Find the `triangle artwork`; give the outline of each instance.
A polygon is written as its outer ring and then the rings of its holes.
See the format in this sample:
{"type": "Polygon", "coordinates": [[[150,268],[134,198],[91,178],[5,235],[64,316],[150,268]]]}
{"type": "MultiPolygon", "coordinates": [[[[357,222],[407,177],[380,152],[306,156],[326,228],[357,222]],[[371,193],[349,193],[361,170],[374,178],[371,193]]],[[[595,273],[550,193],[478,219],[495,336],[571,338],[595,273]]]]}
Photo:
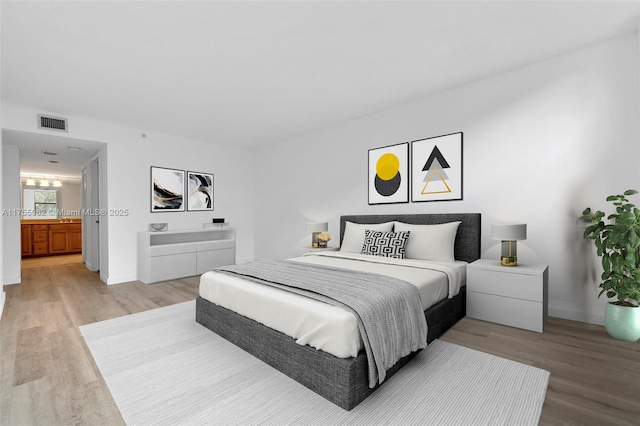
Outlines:
{"type": "Polygon", "coordinates": [[[423,172],[427,172],[424,179],[423,178],[424,185],[420,193],[423,194],[433,194],[448,193],[452,192],[447,182],[449,178],[444,170],[450,167],[448,163],[436,145],[434,147],[425,164],[422,169],[423,172]]]}

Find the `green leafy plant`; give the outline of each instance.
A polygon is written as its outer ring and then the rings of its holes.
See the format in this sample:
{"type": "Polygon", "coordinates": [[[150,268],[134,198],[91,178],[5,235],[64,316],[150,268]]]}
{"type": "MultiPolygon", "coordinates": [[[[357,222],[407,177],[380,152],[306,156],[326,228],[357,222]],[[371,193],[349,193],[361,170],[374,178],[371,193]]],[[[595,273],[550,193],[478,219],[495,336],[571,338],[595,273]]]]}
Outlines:
{"type": "Polygon", "coordinates": [[[602,258],[603,272],[601,278],[599,298],[605,291],[608,298],[618,297],[617,304],[627,306],[637,306],[640,299],[640,210],[626,198],[639,192],[635,190],[627,190],[621,195],[612,195],[606,198],[615,205],[615,212],[607,216],[608,224],[604,222],[605,213],[601,211],[592,212],[590,208],[585,208],[582,218],[592,223],[585,229],[583,237],[588,240],[593,240],[597,250],[597,255],[602,258]]]}

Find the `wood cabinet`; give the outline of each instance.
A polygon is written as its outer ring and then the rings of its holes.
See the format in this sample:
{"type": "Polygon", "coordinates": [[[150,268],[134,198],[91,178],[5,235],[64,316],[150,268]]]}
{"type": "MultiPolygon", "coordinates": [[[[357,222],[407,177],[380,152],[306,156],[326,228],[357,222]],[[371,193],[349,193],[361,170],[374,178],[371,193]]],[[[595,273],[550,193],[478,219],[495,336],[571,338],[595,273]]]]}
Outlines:
{"type": "Polygon", "coordinates": [[[82,230],[80,225],[69,230],[69,234],[68,245],[69,251],[76,253],[82,253],[82,230]]]}
{"type": "Polygon", "coordinates": [[[32,255],[37,256],[47,255],[49,253],[48,242],[48,230],[49,225],[41,224],[36,225],[31,225],[32,233],[32,240],[33,246],[32,255]]]}
{"type": "Polygon", "coordinates": [[[30,225],[21,225],[21,250],[22,256],[28,256],[32,255],[33,251],[32,234],[32,230],[30,225]]]}
{"type": "Polygon", "coordinates": [[[34,256],[43,256],[61,254],[68,254],[81,253],[82,249],[82,234],[81,223],[66,223],[53,222],[49,223],[24,223],[21,225],[22,253],[23,257],[34,256]]]}
{"type": "Polygon", "coordinates": [[[63,226],[51,226],[49,232],[49,254],[55,254],[66,253],[68,250],[68,230],[63,226]]]}

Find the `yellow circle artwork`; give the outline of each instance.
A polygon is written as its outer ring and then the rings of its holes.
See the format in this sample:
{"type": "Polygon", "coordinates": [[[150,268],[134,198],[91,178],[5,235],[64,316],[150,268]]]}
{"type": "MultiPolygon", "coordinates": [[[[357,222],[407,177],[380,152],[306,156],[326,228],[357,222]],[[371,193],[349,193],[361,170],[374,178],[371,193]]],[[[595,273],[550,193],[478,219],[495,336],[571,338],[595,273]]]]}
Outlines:
{"type": "Polygon", "coordinates": [[[387,181],[391,179],[397,175],[400,166],[400,162],[396,155],[390,153],[386,153],[379,158],[376,164],[376,173],[380,179],[387,181]]]}

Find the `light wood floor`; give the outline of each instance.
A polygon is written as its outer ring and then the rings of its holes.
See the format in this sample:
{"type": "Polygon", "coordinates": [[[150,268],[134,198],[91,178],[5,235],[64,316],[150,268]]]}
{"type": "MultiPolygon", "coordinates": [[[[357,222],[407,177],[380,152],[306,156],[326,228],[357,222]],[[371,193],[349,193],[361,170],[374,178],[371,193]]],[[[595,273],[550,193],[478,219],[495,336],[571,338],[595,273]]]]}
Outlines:
{"type": "Polygon", "coordinates": [[[544,333],[537,333],[471,319],[465,318],[445,334],[442,339],[457,344],[544,369],[551,373],[550,380],[540,421],[540,425],[640,425],[640,341],[633,343],[618,341],[610,338],[603,327],[555,318],[549,318],[544,333]]]}
{"type": "Polygon", "coordinates": [[[71,254],[67,255],[59,255],[51,256],[33,257],[23,258],[21,261],[21,269],[28,269],[37,267],[50,266],[54,266],[73,263],[77,263],[82,262],[82,254],[71,254]]]}
{"type": "MultiPolygon", "coordinates": [[[[5,287],[7,298],[0,326],[0,425],[121,425],[123,421],[78,329],[81,325],[194,299],[197,295],[198,277],[151,285],[135,282],[108,286],[102,283],[96,273],[89,272],[80,262],[60,265],[27,268],[22,271],[23,284],[5,287]]],[[[541,418],[542,425],[640,425],[640,342],[624,343],[609,338],[602,327],[552,318],[544,334],[536,333],[465,318],[444,336],[444,340],[542,368],[551,372],[551,378],[541,418]]]]}
{"type": "Polygon", "coordinates": [[[151,285],[135,282],[107,286],[100,281],[98,274],[88,271],[82,263],[75,263],[22,269],[22,284],[5,287],[7,297],[0,325],[0,425],[117,425],[125,424],[79,331],[79,326],[112,318],[191,300],[197,296],[199,278],[195,277],[151,285]]]}

